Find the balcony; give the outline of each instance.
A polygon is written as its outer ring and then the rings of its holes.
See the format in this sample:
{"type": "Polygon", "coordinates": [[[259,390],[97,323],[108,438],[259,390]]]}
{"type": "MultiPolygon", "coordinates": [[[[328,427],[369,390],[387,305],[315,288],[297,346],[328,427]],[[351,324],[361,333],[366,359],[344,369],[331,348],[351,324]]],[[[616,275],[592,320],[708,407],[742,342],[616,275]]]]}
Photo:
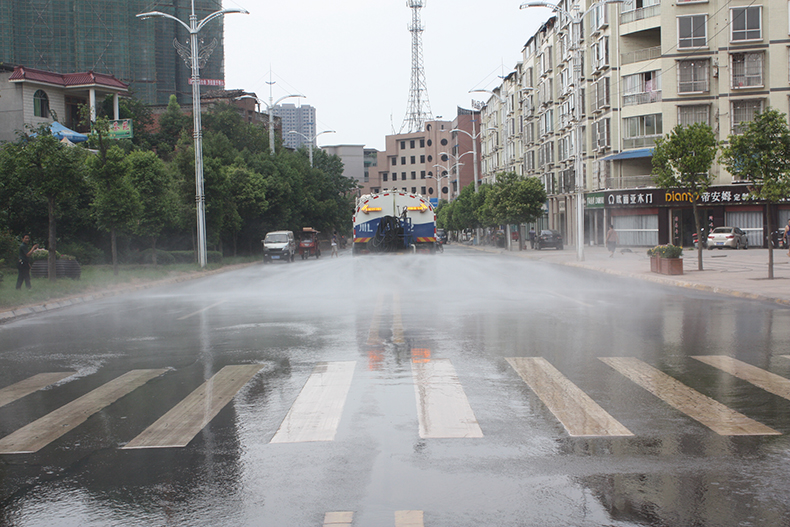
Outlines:
{"type": "Polygon", "coordinates": [[[621,24],[637,21],[660,15],[660,4],[657,4],[621,13],[621,24]]]}
{"type": "Polygon", "coordinates": [[[651,147],[655,145],[655,140],[663,135],[652,135],[650,136],[643,136],[631,138],[623,138],[623,150],[639,148],[651,147]]]}
{"type": "Polygon", "coordinates": [[[661,46],[655,46],[621,54],[621,65],[629,64],[649,60],[653,60],[661,57],[661,46]]]}
{"type": "Polygon", "coordinates": [[[614,177],[608,176],[605,179],[605,188],[613,190],[650,187],[655,187],[655,183],[654,183],[651,175],[635,175],[633,176],[614,177]]]}
{"type": "Polygon", "coordinates": [[[655,91],[651,91],[632,94],[623,96],[623,106],[639,105],[662,101],[662,92],[659,90],[655,91]]]}

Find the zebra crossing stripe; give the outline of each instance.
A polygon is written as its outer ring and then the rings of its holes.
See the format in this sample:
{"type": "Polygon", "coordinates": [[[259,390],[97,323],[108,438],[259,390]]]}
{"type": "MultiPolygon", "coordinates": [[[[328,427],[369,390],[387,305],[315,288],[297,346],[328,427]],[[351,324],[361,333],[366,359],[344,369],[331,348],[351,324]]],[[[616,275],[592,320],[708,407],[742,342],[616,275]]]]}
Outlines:
{"type": "Polygon", "coordinates": [[[353,519],[353,511],[340,511],[336,512],[326,512],[324,520],[323,527],[344,526],[351,526],[353,519]]]}
{"type": "Polygon", "coordinates": [[[538,357],[519,357],[506,359],[521,377],[562,424],[570,435],[576,437],[619,436],[633,436],[631,432],[603,409],[596,402],[569,380],[544,358],[538,357]]]}
{"type": "Polygon", "coordinates": [[[421,438],[482,438],[483,434],[470,405],[453,366],[449,359],[412,360],[412,371],[414,382],[419,425],[419,434],[421,438]]]}
{"type": "Polygon", "coordinates": [[[254,364],[252,365],[236,365],[226,366],[126,445],[122,449],[136,449],[185,447],[232,399],[245,384],[262,369],[264,365],[254,364]]]}
{"type": "Polygon", "coordinates": [[[84,422],[92,415],[103,409],[147,382],[165,373],[167,369],[156,369],[152,370],[133,370],[109,382],[18,430],[0,440],[0,454],[34,453],[78,426],[84,422]]]}
{"type": "Polygon", "coordinates": [[[404,510],[395,512],[395,527],[424,527],[423,511],[419,510],[404,510]]]}
{"type": "Polygon", "coordinates": [[[693,358],[723,371],[748,382],[768,392],[783,398],[790,400],[790,380],[754,366],[727,356],[693,356],[693,358]]]}
{"type": "Polygon", "coordinates": [[[629,379],[642,387],[671,406],[708,427],[718,434],[728,436],[767,435],[782,435],[778,431],[751,419],[686,386],[670,376],[636,358],[625,357],[598,358],[629,379]]]}
{"type": "Polygon", "coordinates": [[[57,372],[53,373],[41,373],[0,390],[0,407],[4,406],[14,401],[19,399],[68,377],[76,374],[76,372],[57,372]]]}
{"type": "Polygon", "coordinates": [[[356,363],[354,360],[344,362],[330,362],[317,364],[297,398],[291,407],[280,427],[269,443],[284,443],[326,441],[334,440],[351,383],[356,363]]]}

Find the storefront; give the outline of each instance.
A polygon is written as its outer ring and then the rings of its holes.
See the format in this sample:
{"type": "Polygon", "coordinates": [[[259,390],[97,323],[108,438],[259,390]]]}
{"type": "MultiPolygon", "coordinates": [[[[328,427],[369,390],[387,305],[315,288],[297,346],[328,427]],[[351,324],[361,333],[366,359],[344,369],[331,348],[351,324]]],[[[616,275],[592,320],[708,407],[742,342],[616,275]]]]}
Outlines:
{"type": "MultiPolygon", "coordinates": [[[[600,218],[601,199],[603,203],[603,218],[607,228],[610,223],[618,231],[621,246],[651,246],[670,243],[688,247],[693,245],[695,226],[692,203],[692,194],[686,190],[640,189],[609,191],[588,194],[586,202],[586,231],[593,234],[593,241],[597,243],[600,218]]],[[[784,226],[790,216],[790,205],[770,206],[752,199],[746,184],[712,187],[697,198],[706,237],[710,229],[720,226],[739,227],[747,233],[750,246],[763,247],[767,242],[766,211],[770,211],[774,230],[784,226]]]]}

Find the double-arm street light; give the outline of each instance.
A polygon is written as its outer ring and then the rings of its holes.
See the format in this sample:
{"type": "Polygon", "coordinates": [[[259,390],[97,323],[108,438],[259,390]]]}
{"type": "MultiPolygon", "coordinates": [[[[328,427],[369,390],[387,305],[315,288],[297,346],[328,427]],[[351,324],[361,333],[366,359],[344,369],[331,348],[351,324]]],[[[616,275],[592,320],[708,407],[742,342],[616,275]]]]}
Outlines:
{"type": "MultiPolygon", "coordinates": [[[[437,176],[427,176],[427,178],[435,179],[437,187],[437,200],[441,200],[441,190],[440,183],[441,179],[448,179],[448,183],[451,176],[450,172],[457,164],[449,168],[442,165],[436,164],[432,166],[435,168],[440,168],[444,170],[446,175],[439,175],[437,170],[437,176]]],[[[448,190],[448,199],[449,197],[449,188],[448,190]]]]}
{"type": "Polygon", "coordinates": [[[270,90],[269,103],[267,103],[263,100],[257,97],[250,95],[242,95],[236,99],[254,99],[260,105],[262,104],[266,106],[268,115],[268,129],[270,154],[275,156],[275,138],[274,129],[273,110],[282,101],[289,98],[305,98],[305,96],[300,94],[291,94],[281,97],[273,102],[272,100],[271,87],[270,90]]]}
{"type": "Polygon", "coordinates": [[[520,9],[532,7],[546,7],[569,18],[573,26],[578,26],[579,30],[570,32],[574,35],[571,49],[573,53],[573,80],[575,100],[574,105],[574,132],[576,148],[574,164],[576,195],[575,200],[576,226],[576,239],[577,261],[584,261],[584,214],[583,161],[584,143],[583,130],[582,99],[581,80],[582,74],[581,25],[585,16],[602,5],[622,3],[624,0],[602,0],[592,4],[587,10],[580,14],[578,6],[574,7],[574,14],[554,4],[542,1],[532,1],[520,5],[520,9]]]}
{"type": "Polygon", "coordinates": [[[460,172],[459,168],[464,164],[460,163],[460,159],[465,155],[475,153],[472,151],[468,151],[456,156],[448,152],[440,152],[439,155],[445,155],[450,157],[454,160],[454,164],[451,168],[451,172],[455,168],[456,178],[456,184],[457,186],[456,191],[460,194],[461,187],[460,176],[460,172]]]}
{"type": "MultiPolygon", "coordinates": [[[[472,121],[472,133],[456,128],[451,130],[450,132],[459,132],[467,135],[472,141],[472,151],[468,151],[462,154],[458,158],[472,152],[474,173],[474,184],[475,192],[477,192],[479,183],[479,176],[478,159],[476,143],[478,138],[482,135],[482,131],[476,134],[475,131],[474,118],[472,121]]],[[[460,190],[460,180],[459,182],[459,192],[460,190]]]]}
{"type": "Polygon", "coordinates": [[[174,44],[178,53],[191,68],[192,76],[193,108],[193,134],[194,140],[197,218],[198,260],[200,267],[205,267],[207,263],[206,230],[205,215],[205,202],[203,176],[202,131],[200,107],[200,68],[204,66],[216,44],[216,40],[201,52],[198,44],[198,33],[209,22],[214,19],[230,13],[250,14],[246,10],[238,8],[224,9],[211,13],[199,22],[195,13],[195,1],[191,1],[191,12],[188,24],[173,16],[163,12],[155,11],[138,14],[137,18],[145,19],[160,17],[175,21],[182,25],[190,34],[190,45],[189,49],[174,40],[174,44]]]}
{"type": "Polygon", "coordinates": [[[305,139],[310,144],[309,151],[309,159],[310,167],[313,168],[313,149],[315,145],[316,138],[321,135],[327,133],[337,133],[333,130],[326,130],[318,133],[310,137],[300,132],[293,130],[286,132],[289,134],[295,134],[299,135],[305,139]]]}

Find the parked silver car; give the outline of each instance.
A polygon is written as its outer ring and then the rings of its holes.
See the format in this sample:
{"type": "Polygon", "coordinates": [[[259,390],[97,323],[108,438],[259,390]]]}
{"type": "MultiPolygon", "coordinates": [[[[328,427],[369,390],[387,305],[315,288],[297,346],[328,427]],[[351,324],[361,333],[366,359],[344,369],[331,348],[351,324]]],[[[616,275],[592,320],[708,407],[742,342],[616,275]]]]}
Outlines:
{"type": "Polygon", "coordinates": [[[728,247],[735,249],[748,249],[748,241],[746,233],[739,228],[725,226],[714,228],[708,236],[708,249],[728,247]]]}

